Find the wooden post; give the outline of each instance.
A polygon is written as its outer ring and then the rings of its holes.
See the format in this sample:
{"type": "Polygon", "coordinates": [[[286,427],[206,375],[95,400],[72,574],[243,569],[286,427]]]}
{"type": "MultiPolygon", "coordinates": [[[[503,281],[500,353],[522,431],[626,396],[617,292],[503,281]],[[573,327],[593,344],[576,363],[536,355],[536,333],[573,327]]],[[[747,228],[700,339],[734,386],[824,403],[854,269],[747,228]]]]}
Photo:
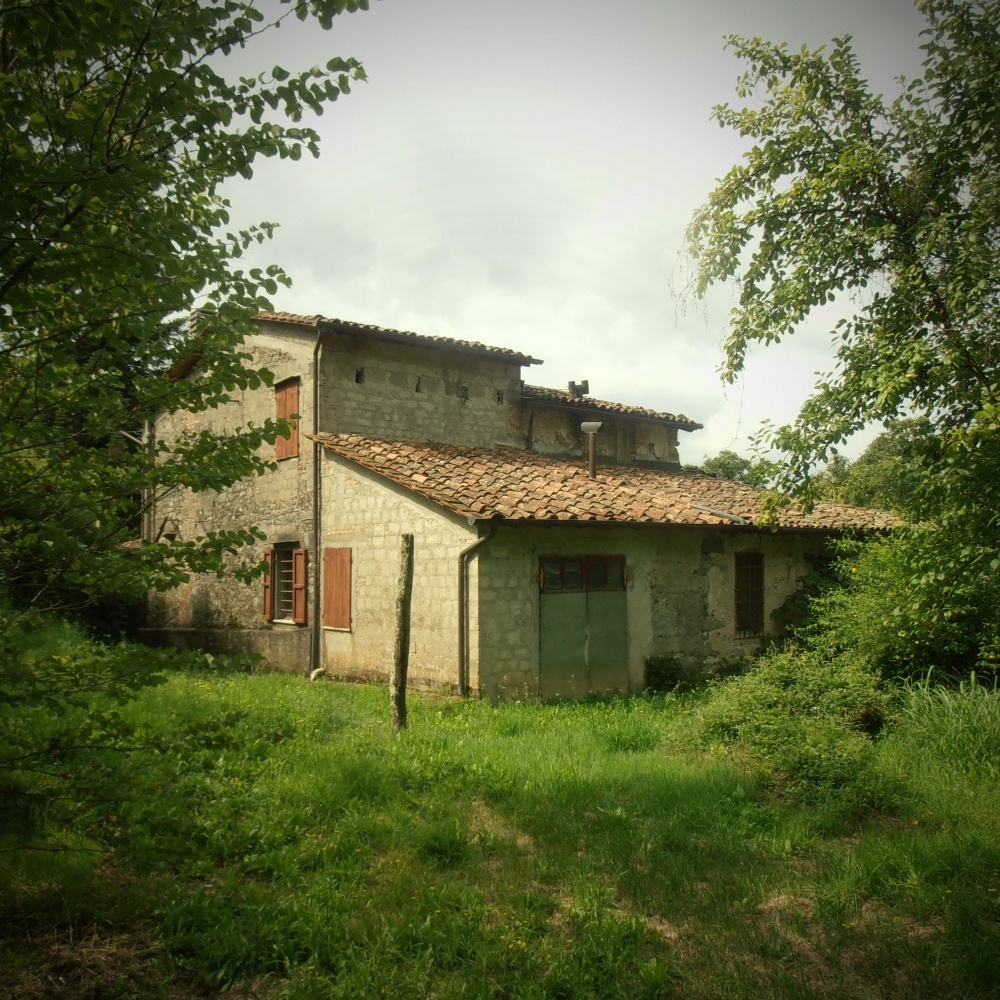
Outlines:
{"type": "Polygon", "coordinates": [[[414,538],[413,534],[404,534],[401,539],[400,560],[400,573],[397,591],[395,632],[396,638],[394,660],[390,683],[390,705],[391,723],[393,731],[397,732],[406,727],[406,688],[410,639],[410,610],[412,593],[414,538]]]}

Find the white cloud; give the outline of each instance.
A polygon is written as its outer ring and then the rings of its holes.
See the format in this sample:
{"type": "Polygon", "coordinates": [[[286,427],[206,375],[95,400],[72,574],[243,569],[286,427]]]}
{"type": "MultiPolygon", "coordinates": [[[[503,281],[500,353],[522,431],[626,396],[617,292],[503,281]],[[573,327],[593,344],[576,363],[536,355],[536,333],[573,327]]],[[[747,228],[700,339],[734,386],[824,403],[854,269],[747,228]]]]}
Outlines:
{"type": "Polygon", "coordinates": [[[722,35],[733,32],[813,45],[849,32],[879,87],[889,88],[894,74],[918,67],[917,35],[922,22],[906,0],[766,0],[703,0],[697,7],[652,1],[508,0],[503,5],[450,0],[382,1],[366,13],[339,18],[332,33],[292,24],[240,55],[241,64],[306,66],[340,54],[361,58],[371,79],[314,123],[323,136],[323,156],[316,162],[265,162],[251,182],[228,188],[239,222],[268,218],[282,223],[274,241],[252,252],[252,265],[278,262],[293,276],[294,288],[276,296],[276,307],[511,346],[547,361],[525,373],[528,380],[556,386],[589,377],[594,395],[686,414],[707,426],[684,441],[683,457],[693,461],[726,447],[746,450],[746,439],[765,416],[779,423],[790,421],[812,385],[812,373],[831,364],[827,332],[820,322],[779,347],[754,353],[739,386],[725,386],[717,379],[732,292],[717,289],[704,304],[677,301],[685,282],[683,234],[691,213],[740,154],[741,142],[708,120],[712,104],[731,99],[739,65],[722,48],[722,35]]]}

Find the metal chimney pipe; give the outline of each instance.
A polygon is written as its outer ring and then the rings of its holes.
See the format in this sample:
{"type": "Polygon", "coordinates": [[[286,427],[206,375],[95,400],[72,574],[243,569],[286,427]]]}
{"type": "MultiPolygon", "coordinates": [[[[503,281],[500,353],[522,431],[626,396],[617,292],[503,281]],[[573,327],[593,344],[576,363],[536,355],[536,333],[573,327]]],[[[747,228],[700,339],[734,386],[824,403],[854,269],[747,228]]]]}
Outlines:
{"type": "Polygon", "coordinates": [[[596,478],[596,435],[601,430],[602,422],[587,421],[581,424],[581,429],[588,437],[589,478],[593,479],[596,478]]]}

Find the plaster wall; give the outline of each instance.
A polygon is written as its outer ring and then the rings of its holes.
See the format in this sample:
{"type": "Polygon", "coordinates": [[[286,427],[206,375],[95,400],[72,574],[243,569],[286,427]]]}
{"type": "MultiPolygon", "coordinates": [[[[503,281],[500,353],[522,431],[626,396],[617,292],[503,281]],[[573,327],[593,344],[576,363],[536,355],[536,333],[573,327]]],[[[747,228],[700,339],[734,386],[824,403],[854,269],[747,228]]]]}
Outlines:
{"type": "Polygon", "coordinates": [[[633,465],[645,462],[679,463],[677,428],[624,417],[608,417],[582,409],[578,410],[528,403],[523,406],[521,418],[523,440],[526,447],[542,454],[587,456],[588,443],[580,425],[585,421],[601,421],[602,427],[596,438],[598,461],[623,465],[633,465]]]}
{"type": "MultiPolygon", "coordinates": [[[[395,641],[395,610],[400,567],[400,544],[403,533],[414,534],[414,575],[410,625],[408,680],[417,685],[457,687],[459,665],[459,607],[458,554],[478,537],[475,528],[344,460],[328,454],[323,463],[324,547],[349,547],[352,551],[352,621],[350,630],[323,628],[323,662],[331,675],[384,680],[392,669],[395,641]]],[[[478,688],[478,659],[476,602],[470,598],[470,688],[478,688]]],[[[471,596],[477,591],[477,572],[474,558],[469,568],[471,596]]]]}

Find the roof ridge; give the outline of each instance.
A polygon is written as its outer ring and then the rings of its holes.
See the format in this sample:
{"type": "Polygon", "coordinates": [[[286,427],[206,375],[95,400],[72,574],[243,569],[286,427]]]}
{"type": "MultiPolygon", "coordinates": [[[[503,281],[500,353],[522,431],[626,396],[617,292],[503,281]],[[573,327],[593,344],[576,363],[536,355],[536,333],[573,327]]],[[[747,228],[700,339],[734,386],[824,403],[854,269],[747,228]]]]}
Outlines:
{"type": "Polygon", "coordinates": [[[552,401],[559,405],[566,405],[625,415],[640,416],[677,425],[681,429],[691,430],[700,429],[704,426],[683,414],[675,414],[636,405],[597,399],[591,396],[578,396],[568,391],[542,386],[529,385],[525,383],[522,388],[522,397],[531,399],[535,393],[540,402],[552,401]]]}
{"type": "Polygon", "coordinates": [[[318,315],[307,315],[284,312],[260,312],[252,318],[257,322],[271,322],[312,328],[320,331],[322,327],[334,328],[336,332],[346,333],[405,342],[410,341],[441,349],[454,348],[492,356],[523,365],[540,364],[541,360],[510,348],[493,346],[484,343],[439,335],[431,335],[318,315]]]}

